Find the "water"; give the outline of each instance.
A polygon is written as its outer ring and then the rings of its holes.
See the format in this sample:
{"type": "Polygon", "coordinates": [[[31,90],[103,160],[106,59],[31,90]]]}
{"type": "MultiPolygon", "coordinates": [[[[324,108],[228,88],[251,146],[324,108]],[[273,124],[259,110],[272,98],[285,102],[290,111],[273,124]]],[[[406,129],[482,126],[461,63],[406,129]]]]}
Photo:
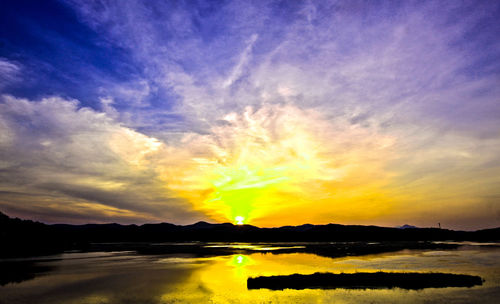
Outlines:
{"type": "MultiPolygon", "coordinates": [[[[59,303],[63,304],[92,303],[112,304],[119,303],[500,303],[500,247],[469,244],[456,250],[440,251],[408,250],[397,252],[356,257],[328,258],[303,253],[275,254],[257,252],[261,245],[245,244],[232,244],[228,246],[247,246],[241,248],[256,248],[256,253],[201,258],[185,255],[170,256],[166,255],[139,256],[133,252],[112,252],[70,253],[37,259],[36,265],[45,267],[43,271],[19,283],[12,282],[0,287],[0,303],[59,303]],[[478,275],[485,279],[484,285],[468,288],[431,288],[420,290],[386,289],[314,289],[273,291],[265,289],[247,290],[246,278],[264,275],[311,274],[317,272],[372,272],[380,270],[388,271],[446,272],[478,275]]],[[[224,244],[211,244],[208,246],[227,246],[224,244]]]]}

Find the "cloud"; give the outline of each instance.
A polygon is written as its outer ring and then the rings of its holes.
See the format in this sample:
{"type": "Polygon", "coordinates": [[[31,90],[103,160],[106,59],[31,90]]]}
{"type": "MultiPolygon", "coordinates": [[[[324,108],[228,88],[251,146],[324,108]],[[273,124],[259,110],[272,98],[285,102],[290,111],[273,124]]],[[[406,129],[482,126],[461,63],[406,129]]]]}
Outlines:
{"type": "Polygon", "coordinates": [[[230,74],[229,78],[224,81],[223,86],[225,88],[229,86],[239,79],[242,75],[244,69],[248,63],[250,58],[248,57],[251,55],[252,49],[255,43],[258,38],[258,35],[254,34],[250,37],[250,38],[247,46],[241,55],[239,60],[237,64],[233,69],[230,74]]]}
{"type": "Polygon", "coordinates": [[[1,89],[6,86],[10,83],[19,80],[19,77],[21,73],[21,69],[19,65],[4,58],[0,58],[0,89],[1,89]]]}
{"type": "MultiPolygon", "coordinates": [[[[166,220],[189,221],[200,215],[191,211],[185,201],[176,197],[161,181],[151,160],[162,148],[162,142],[122,126],[103,113],[79,106],[78,102],[55,97],[34,101],[3,96],[0,105],[0,125],[1,129],[0,152],[2,157],[0,178],[2,182],[2,190],[11,194],[2,197],[2,206],[15,213],[32,208],[48,214],[55,209],[69,217],[73,217],[77,214],[85,214],[90,221],[100,218],[112,218],[127,222],[134,221],[162,221],[166,220]]],[[[65,221],[64,215],[57,220],[65,221]]]]}
{"type": "MultiPolygon", "coordinates": [[[[415,5],[409,3],[389,6],[369,4],[356,5],[322,2],[293,6],[277,7],[273,4],[266,5],[248,4],[232,1],[214,8],[208,2],[198,6],[182,5],[174,7],[158,3],[148,7],[139,2],[129,1],[126,6],[104,1],[99,5],[91,5],[85,2],[74,4],[82,19],[105,35],[107,39],[129,50],[136,64],[143,67],[146,72],[138,82],[149,90],[138,93],[131,91],[128,98],[116,98],[116,102],[131,118],[130,122],[159,132],[163,126],[142,117],[151,117],[151,112],[177,115],[182,118],[182,130],[200,132],[231,111],[243,111],[246,106],[258,107],[266,103],[292,102],[301,107],[312,107],[332,115],[356,116],[360,114],[373,116],[379,124],[398,116],[405,120],[413,119],[412,115],[432,121],[447,120],[452,125],[465,116],[470,116],[471,111],[456,115],[445,110],[456,105],[458,110],[468,107],[470,99],[479,92],[494,89],[497,75],[485,72],[495,67],[477,67],[477,62],[499,54],[499,45],[489,40],[490,47],[478,50],[480,44],[494,33],[493,29],[482,32],[480,36],[464,36],[481,22],[491,22],[486,9],[480,6],[472,10],[450,4],[437,6],[431,2],[415,5]],[[453,20],[443,25],[443,15],[453,20]],[[154,107],[145,106],[153,101],[154,107]]],[[[485,112],[498,111],[497,104],[490,96],[497,94],[492,92],[480,106],[475,108],[485,112]]],[[[111,90],[105,94],[121,96],[125,89],[111,90]]],[[[172,128],[172,124],[165,124],[165,129],[172,128]]]]}

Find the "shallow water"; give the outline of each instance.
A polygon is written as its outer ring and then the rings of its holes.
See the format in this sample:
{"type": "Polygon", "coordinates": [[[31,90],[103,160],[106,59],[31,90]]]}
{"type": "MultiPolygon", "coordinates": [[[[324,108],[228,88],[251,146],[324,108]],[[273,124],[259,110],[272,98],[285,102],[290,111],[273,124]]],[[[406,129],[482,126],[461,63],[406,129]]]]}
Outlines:
{"type": "MultiPolygon", "coordinates": [[[[247,244],[230,244],[230,246],[256,247],[256,253],[202,258],[183,256],[156,255],[152,256],[137,255],[133,252],[113,252],[69,253],[37,259],[36,265],[48,266],[50,270],[36,274],[34,278],[17,283],[9,283],[0,287],[0,303],[177,303],[479,303],[500,303],[500,247],[469,244],[456,250],[440,251],[408,250],[390,253],[332,259],[304,253],[276,254],[257,252],[263,245],[247,244]],[[246,278],[264,275],[310,274],[317,272],[374,272],[379,270],[390,271],[442,272],[478,275],[485,279],[484,285],[468,288],[430,288],[421,290],[385,289],[332,289],[326,290],[314,289],[273,291],[265,289],[247,290],[246,278]]],[[[211,244],[208,246],[227,246],[224,244],[211,244]]]]}

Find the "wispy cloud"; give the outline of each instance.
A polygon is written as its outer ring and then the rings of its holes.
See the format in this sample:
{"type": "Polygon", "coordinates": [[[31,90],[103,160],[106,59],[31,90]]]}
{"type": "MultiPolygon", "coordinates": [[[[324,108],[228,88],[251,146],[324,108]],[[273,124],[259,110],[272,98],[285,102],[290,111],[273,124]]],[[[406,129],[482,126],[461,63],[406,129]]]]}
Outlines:
{"type": "Polygon", "coordinates": [[[12,62],[8,60],[4,59],[0,57],[0,89],[1,89],[11,83],[11,82],[18,81],[21,73],[21,69],[18,64],[12,62]]]}

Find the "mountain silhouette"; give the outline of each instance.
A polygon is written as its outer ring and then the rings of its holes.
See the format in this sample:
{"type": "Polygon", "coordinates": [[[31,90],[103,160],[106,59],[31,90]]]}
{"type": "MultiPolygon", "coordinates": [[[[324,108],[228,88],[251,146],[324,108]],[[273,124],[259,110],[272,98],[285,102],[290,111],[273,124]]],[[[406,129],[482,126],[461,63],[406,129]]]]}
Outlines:
{"type": "Polygon", "coordinates": [[[409,227],[405,229],[371,226],[330,224],[324,225],[317,225],[307,224],[296,226],[286,226],[275,228],[261,228],[250,225],[234,225],[230,223],[213,224],[201,221],[190,225],[178,225],[167,223],[135,225],[107,224],[89,224],[81,225],[55,224],[51,225],[17,218],[11,218],[0,212],[0,242],[3,248],[0,252],[0,256],[23,256],[51,254],[68,250],[87,250],[92,243],[142,242],[216,242],[366,242],[391,242],[436,241],[452,240],[457,241],[492,241],[500,239],[500,228],[487,229],[475,231],[458,231],[434,228],[417,228],[409,227]]]}

